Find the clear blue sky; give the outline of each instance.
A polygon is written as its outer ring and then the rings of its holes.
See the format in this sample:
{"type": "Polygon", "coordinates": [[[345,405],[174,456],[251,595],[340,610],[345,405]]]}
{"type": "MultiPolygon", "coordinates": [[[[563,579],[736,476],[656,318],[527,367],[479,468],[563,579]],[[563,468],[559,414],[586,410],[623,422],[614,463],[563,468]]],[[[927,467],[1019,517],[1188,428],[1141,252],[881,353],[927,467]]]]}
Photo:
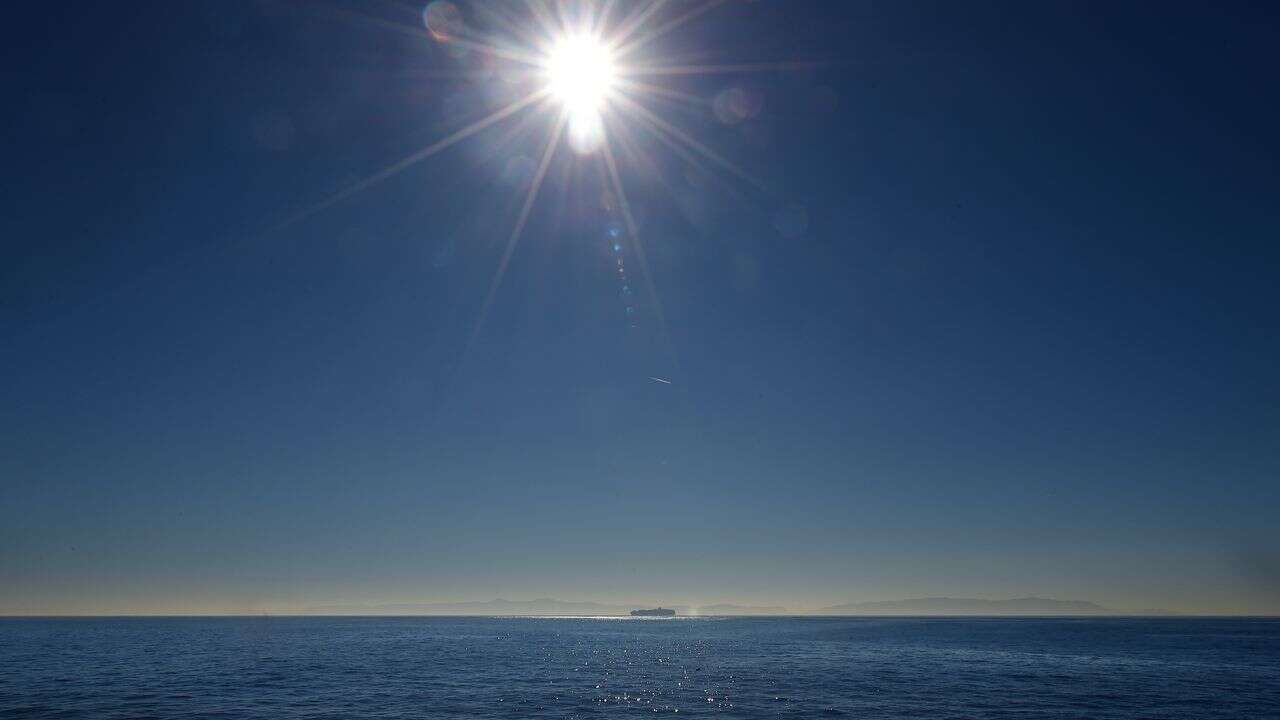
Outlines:
{"type": "MultiPolygon", "coordinates": [[[[400,602],[549,596],[588,600],[779,604],[795,608],[919,595],[1080,597],[1113,607],[1280,613],[1280,281],[1275,8],[1264,4],[728,2],[639,51],[648,65],[817,61],[816,67],[648,79],[691,98],[650,97],[651,110],[762,183],[758,189],[705,158],[693,164],[631,119],[617,161],[640,232],[636,239],[603,203],[599,158],[559,151],[487,314],[483,305],[549,126],[546,116],[517,115],[352,197],[274,231],[280,221],[501,106],[520,90],[491,58],[422,36],[421,5],[216,2],[34,4],[8,21],[17,38],[4,44],[6,182],[0,198],[0,612],[264,612],[343,602],[400,602]],[[646,289],[637,239],[663,312],[646,289]],[[622,257],[633,296],[624,298],[616,258],[622,257]]],[[[472,28],[493,26],[473,7],[458,3],[472,28]]],[[[655,22],[695,6],[673,2],[655,22]]]]}

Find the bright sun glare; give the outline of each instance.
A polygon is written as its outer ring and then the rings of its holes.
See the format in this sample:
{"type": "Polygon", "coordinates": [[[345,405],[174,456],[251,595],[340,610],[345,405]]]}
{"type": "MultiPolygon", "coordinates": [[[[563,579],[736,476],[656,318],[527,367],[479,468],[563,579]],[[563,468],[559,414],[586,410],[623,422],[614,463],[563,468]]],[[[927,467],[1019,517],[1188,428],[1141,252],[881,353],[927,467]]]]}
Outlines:
{"type": "MultiPolygon", "coordinates": [[[[459,69],[459,77],[506,78],[512,82],[494,90],[514,90],[517,94],[506,103],[284,219],[271,230],[278,231],[337,204],[515,116],[528,114],[552,121],[531,133],[528,125],[511,128],[496,150],[513,153],[507,165],[525,195],[463,354],[465,358],[476,341],[558,151],[565,144],[580,155],[592,154],[602,184],[601,207],[611,217],[607,235],[628,319],[637,313],[625,256],[635,255],[659,329],[663,326],[662,309],[647,269],[637,223],[631,213],[619,161],[635,160],[655,142],[670,148],[687,164],[686,178],[701,177],[717,168],[733,175],[774,204],[777,192],[667,118],[688,113],[666,113],[652,103],[675,104],[730,125],[744,121],[760,109],[760,100],[733,83],[711,99],[690,95],[671,85],[676,77],[732,75],[813,67],[812,63],[679,64],[644,48],[725,3],[721,0],[673,3],[666,0],[527,0],[522,3],[473,3],[479,22],[472,24],[451,0],[430,0],[421,14],[429,38],[445,47],[457,62],[477,63],[472,70],[459,69]],[[537,162],[512,147],[523,134],[540,135],[537,162]]],[[[571,175],[559,173],[566,189],[571,175]]],[[[652,375],[649,380],[662,384],[670,382],[652,375]]]]}
{"type": "Polygon", "coordinates": [[[552,95],[562,103],[567,113],[571,144],[580,151],[592,150],[602,138],[603,130],[600,114],[612,88],[615,78],[614,63],[610,49],[597,38],[584,34],[564,37],[555,44],[548,56],[546,66],[549,89],[552,95]]]}

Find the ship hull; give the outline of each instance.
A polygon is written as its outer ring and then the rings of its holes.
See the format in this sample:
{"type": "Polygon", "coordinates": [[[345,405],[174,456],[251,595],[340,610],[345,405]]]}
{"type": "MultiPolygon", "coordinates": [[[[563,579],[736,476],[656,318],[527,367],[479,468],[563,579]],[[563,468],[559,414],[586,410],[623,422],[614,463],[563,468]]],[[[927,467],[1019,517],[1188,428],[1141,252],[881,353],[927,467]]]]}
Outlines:
{"type": "Polygon", "coordinates": [[[634,617],[671,617],[676,614],[674,610],[663,608],[652,609],[634,610],[630,612],[630,615],[634,617]]]}

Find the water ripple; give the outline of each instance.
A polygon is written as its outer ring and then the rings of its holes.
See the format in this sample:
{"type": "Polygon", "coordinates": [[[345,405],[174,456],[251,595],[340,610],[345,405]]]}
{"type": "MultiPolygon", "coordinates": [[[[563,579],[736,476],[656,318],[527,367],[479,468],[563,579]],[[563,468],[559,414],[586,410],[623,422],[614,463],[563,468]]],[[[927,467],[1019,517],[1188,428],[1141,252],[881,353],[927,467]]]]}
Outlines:
{"type": "Polygon", "coordinates": [[[113,619],[5,619],[0,627],[0,718],[633,718],[637,717],[798,718],[1212,718],[1280,717],[1280,621],[1204,619],[978,620],[787,618],[652,622],[580,619],[460,618],[121,618],[113,619]]]}

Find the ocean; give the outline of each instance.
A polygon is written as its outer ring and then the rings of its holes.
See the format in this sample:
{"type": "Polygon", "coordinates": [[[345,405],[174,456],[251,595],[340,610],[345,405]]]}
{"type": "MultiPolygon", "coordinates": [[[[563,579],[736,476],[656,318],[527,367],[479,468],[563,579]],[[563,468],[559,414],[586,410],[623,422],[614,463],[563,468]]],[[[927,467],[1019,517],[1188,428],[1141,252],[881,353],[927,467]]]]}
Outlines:
{"type": "Polygon", "coordinates": [[[728,718],[1195,718],[1280,718],[1280,619],[810,618],[263,618],[162,618],[0,619],[0,718],[390,718],[646,718],[658,715],[728,718]]]}

